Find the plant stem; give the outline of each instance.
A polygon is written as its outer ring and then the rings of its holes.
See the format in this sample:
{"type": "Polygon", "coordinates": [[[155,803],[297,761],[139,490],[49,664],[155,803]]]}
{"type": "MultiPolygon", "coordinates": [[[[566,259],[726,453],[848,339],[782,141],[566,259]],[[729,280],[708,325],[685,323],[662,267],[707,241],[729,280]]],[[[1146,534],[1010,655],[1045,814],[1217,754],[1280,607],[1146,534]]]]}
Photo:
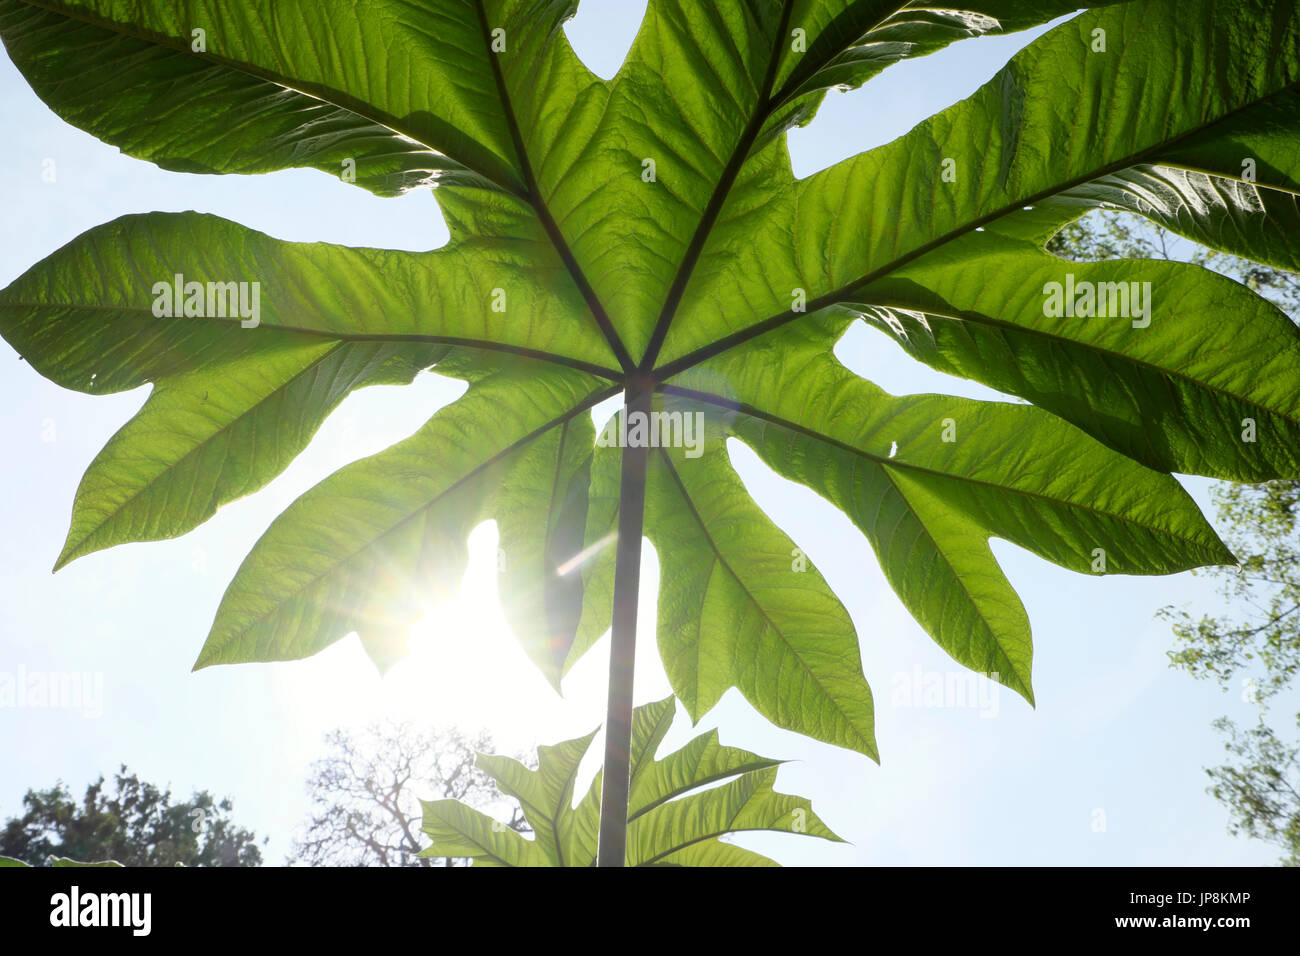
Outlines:
{"type": "MultiPolygon", "coordinates": [[[[640,564],[649,447],[629,447],[625,446],[622,451],[619,514],[605,740],[598,852],[598,866],[625,866],[630,777],[629,760],[633,706],[633,687],[640,564]]],[[[652,390],[648,382],[630,382],[626,391],[624,414],[626,418],[638,412],[648,415],[651,406],[652,390]]]]}

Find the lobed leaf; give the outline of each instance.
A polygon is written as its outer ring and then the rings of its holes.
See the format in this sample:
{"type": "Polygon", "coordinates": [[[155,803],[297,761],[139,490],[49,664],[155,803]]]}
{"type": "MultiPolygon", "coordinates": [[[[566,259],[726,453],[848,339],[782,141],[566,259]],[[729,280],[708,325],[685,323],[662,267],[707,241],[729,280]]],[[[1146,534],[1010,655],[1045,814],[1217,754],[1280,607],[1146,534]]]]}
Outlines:
{"type": "MultiPolygon", "coordinates": [[[[129,216],[86,233],[0,291],[0,334],[51,381],[92,394],[154,384],[144,408],[96,458],[81,485],[62,562],[115,543],[180,535],[283,470],[346,393],[434,368],[469,380],[469,390],[406,441],[335,473],[292,504],[254,547],[224,597],[198,664],[304,657],[355,631],[381,668],[402,654],[410,624],[460,579],[469,531],[484,519],[499,522],[505,611],[531,657],[554,683],[609,626],[622,452],[597,438],[588,411],[624,387],[654,386],[657,414],[702,414],[702,445],[651,452],[644,531],[660,553],[659,644],[672,685],[696,720],[733,686],[775,724],[875,756],[873,709],[852,621],[825,581],[747,495],[724,450],[730,437],[747,443],[776,471],[825,495],[866,534],[901,600],[949,654],[1032,698],[1030,623],[987,544],[996,536],[1079,572],[1155,574],[1233,560],[1170,471],[1258,481],[1300,475],[1300,332],[1255,294],[1198,268],[1155,262],[1067,263],[1044,251],[1053,233],[1092,207],[1123,207],[1209,247],[1293,269],[1300,182],[1300,5],[1294,0],[1139,0],[1098,4],[1033,41],[979,91],[893,142],[796,181],[782,132],[811,118],[827,89],[858,86],[887,66],[963,39],[1027,28],[1072,11],[1066,1],[968,0],[953,6],[878,0],[652,0],[625,64],[609,83],[578,62],[562,31],[572,0],[369,0],[356,4],[209,4],[193,0],[0,0],[0,38],[37,93],[70,123],[171,170],[250,173],[309,166],[336,175],[353,160],[356,183],[384,196],[432,183],[452,239],[442,250],[415,253],[284,242],[198,213],[129,216]],[[928,395],[893,397],[840,367],[831,353],[850,315],[886,329],[915,359],[1033,401],[1037,408],[928,395]],[[255,329],[205,309],[156,315],[154,286],[178,276],[200,283],[257,283],[262,309],[255,329]],[[1141,314],[1069,315],[1044,306],[1054,281],[1151,290],[1141,314]]],[[[631,848],[642,863],[763,862],[716,837],[730,827],[773,827],[797,806],[771,792],[773,767],[702,738],[633,779],[631,848]]],[[[433,804],[425,822],[459,854],[510,865],[593,860],[598,807],[569,808],[581,741],[546,751],[540,777],[504,761],[484,760],[537,818],[538,842],[494,832],[485,817],[433,804]]],[[[636,732],[651,759],[662,706],[636,732]]]]}
{"type": "MultiPolygon", "coordinates": [[[[769,858],[720,840],[726,835],[747,831],[789,832],[841,842],[812,811],[809,801],[773,791],[779,762],[718,744],[716,730],[695,738],[684,747],[657,761],[654,755],[670,728],[676,708],[672,697],[635,708],[630,749],[631,793],[628,821],[628,866],[775,866],[769,858]]],[[[585,797],[573,807],[573,789],[578,768],[596,734],[539,749],[536,771],[510,758],[481,754],[475,764],[493,779],[502,793],[518,799],[535,836],[530,840],[454,800],[424,802],[423,832],[435,842],[420,855],[469,857],[479,866],[590,866],[595,864],[601,781],[598,773],[585,797]]]]}

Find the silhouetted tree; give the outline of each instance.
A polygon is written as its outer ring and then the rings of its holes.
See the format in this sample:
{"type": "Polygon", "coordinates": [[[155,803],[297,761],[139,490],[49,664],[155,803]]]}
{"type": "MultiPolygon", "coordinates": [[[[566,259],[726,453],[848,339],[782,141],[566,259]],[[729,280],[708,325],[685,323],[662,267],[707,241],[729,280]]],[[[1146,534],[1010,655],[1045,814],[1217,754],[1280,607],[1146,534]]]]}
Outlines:
{"type": "Polygon", "coordinates": [[[8,819],[0,833],[0,856],[9,856],[35,866],[45,865],[51,857],[64,857],[87,862],[113,860],[128,866],[257,866],[263,862],[255,833],[235,825],[229,817],[233,808],[230,799],[217,800],[206,790],[195,793],[187,801],[173,802],[171,792],[141,780],[123,765],[107,787],[103,775],[89,785],[79,803],[61,780],[47,790],[28,790],[23,799],[23,814],[8,819]]]}
{"type": "Polygon", "coordinates": [[[493,752],[491,737],[484,733],[472,737],[457,729],[420,730],[409,722],[372,725],[358,735],[339,729],[325,736],[329,754],[314,763],[307,786],[315,811],[294,845],[288,861],[310,865],[371,866],[448,866],[468,862],[416,856],[430,842],[420,834],[422,812],[419,801],[446,798],[458,799],[491,814],[495,808],[503,822],[522,834],[530,831],[518,806],[507,802],[474,763],[476,752],[493,752]]]}

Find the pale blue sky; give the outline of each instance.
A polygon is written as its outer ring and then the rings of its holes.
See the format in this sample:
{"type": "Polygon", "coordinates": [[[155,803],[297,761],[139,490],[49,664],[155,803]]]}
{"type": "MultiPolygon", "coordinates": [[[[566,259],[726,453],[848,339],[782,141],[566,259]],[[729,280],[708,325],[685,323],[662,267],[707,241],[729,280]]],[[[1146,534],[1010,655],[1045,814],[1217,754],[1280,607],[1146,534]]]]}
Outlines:
{"type": "MultiPolygon", "coordinates": [[[[0,342],[0,446],[7,450],[0,491],[0,672],[87,672],[103,675],[102,714],[92,717],[72,709],[0,708],[0,816],[16,812],[24,789],[64,779],[76,789],[121,763],[184,794],[201,787],[234,798],[239,822],[271,837],[269,862],[280,862],[307,808],[302,784],[324,731],[392,714],[490,728],[504,747],[521,748],[583,734],[602,721],[607,642],[602,642],[572,673],[563,700],[551,692],[504,630],[494,593],[495,528],[485,524],[471,538],[471,564],[461,601],[443,612],[439,629],[418,639],[416,656],[381,680],[352,636],[309,661],[190,670],[223,590],[248,549],[284,505],[339,466],[402,439],[460,391],[459,384],[426,373],[411,388],[374,388],[354,395],[325,423],[312,447],[263,492],[226,507],[204,526],[179,540],[126,546],[88,556],[52,576],[79,477],[96,452],[144,401],[146,390],[102,398],[66,391],[42,379],[0,342]]],[[[903,707],[896,694],[916,673],[958,673],[958,668],[912,621],[885,582],[866,541],[837,510],[811,492],[773,476],[745,447],[732,445],[738,470],[760,504],[799,543],[846,603],[860,634],[864,669],[875,693],[882,764],[772,728],[733,691],[693,732],[680,716],[667,745],[678,745],[703,728],[719,726],[725,742],[794,761],[780,771],[778,789],[802,794],[850,847],[787,836],[741,840],[790,864],[1261,864],[1275,859],[1271,849],[1226,835],[1226,812],[1204,792],[1204,767],[1223,757],[1209,722],[1222,713],[1247,714],[1237,697],[1168,670],[1170,634],[1153,613],[1167,603],[1216,604],[1203,579],[1187,574],[1161,578],[1088,577],[1065,571],[1000,541],[993,547],[1027,606],[1034,627],[1036,711],[1011,692],[985,685],[982,707],[903,707]]],[[[7,137],[0,163],[9,211],[0,228],[0,287],[85,230],[129,212],[195,210],[217,214],[284,239],[412,249],[433,248],[447,236],[435,202],[426,192],[384,201],[317,171],[292,171],[257,177],[203,177],[171,173],[125,156],[62,122],[38,100],[6,58],[0,56],[0,125],[7,137]],[[47,158],[55,161],[55,182],[41,179],[47,158]]],[[[929,115],[970,94],[1035,33],[963,43],[935,56],[892,68],[859,92],[830,95],[813,127],[791,135],[796,172],[803,175],[896,137],[929,115]]],[[[860,326],[839,347],[841,361],[895,393],[935,391],[990,398],[988,390],[924,369],[877,333],[860,326]]],[[[643,2],[586,0],[568,32],[580,55],[600,75],[612,75],[636,28],[643,2]]],[[[658,563],[646,548],[636,700],[643,703],[669,693],[652,641],[658,563]]],[[[1204,508],[1209,482],[1185,481],[1204,508]]]]}

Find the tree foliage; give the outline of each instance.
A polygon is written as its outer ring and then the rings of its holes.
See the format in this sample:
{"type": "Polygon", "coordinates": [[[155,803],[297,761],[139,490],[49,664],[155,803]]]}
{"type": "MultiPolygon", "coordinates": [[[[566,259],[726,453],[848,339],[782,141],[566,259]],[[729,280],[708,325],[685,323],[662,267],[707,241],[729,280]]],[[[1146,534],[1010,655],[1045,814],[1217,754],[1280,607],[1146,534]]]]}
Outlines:
{"type": "Polygon", "coordinates": [[[1210,792],[1231,810],[1230,831],[1279,845],[1286,865],[1300,865],[1300,716],[1300,709],[1291,717],[1300,666],[1300,533],[1296,512],[1300,505],[1300,481],[1282,480],[1257,485],[1225,484],[1213,493],[1227,538],[1240,558],[1240,567],[1208,571],[1230,603],[1228,611],[1206,615],[1170,608],[1165,610],[1179,642],[1170,656],[1173,665],[1198,678],[1215,680],[1258,709],[1255,723],[1242,726],[1225,716],[1215,722],[1229,760],[1207,770],[1212,781],[1210,792]],[[1285,717],[1280,728],[1271,714],[1274,703],[1281,703],[1285,717]]]}
{"type": "MultiPolygon", "coordinates": [[[[1211,493],[1226,540],[1240,565],[1197,572],[1215,580],[1232,610],[1217,614],[1194,614],[1186,610],[1165,607],[1161,615],[1172,622],[1178,645],[1170,652],[1171,664],[1197,678],[1216,680],[1227,690],[1239,690],[1242,700],[1259,708],[1255,724],[1243,728],[1226,716],[1214,721],[1230,761],[1208,769],[1210,793],[1231,811],[1230,831],[1279,845],[1286,865],[1300,865],[1300,737],[1287,727],[1277,728],[1270,723],[1270,703],[1293,688],[1300,661],[1300,537],[1296,524],[1300,481],[1280,479],[1258,484],[1227,482],[1215,486],[1211,493]]],[[[1095,213],[1068,225],[1055,236],[1048,248],[1065,257],[1092,261],[1129,257],[1155,257],[1195,262],[1238,280],[1272,301],[1300,322],[1300,275],[1194,245],[1189,248],[1161,226],[1146,225],[1125,212],[1095,213]]]]}
{"type": "Polygon", "coordinates": [[[206,790],[194,792],[188,800],[174,800],[171,791],[141,780],[123,765],[108,784],[102,776],[88,786],[80,802],[62,782],[45,790],[28,790],[23,799],[23,812],[7,820],[0,830],[0,854],[36,867],[60,860],[109,861],[128,866],[257,866],[263,862],[259,842],[253,832],[235,824],[231,815],[234,807],[228,798],[217,800],[206,790]]]}

